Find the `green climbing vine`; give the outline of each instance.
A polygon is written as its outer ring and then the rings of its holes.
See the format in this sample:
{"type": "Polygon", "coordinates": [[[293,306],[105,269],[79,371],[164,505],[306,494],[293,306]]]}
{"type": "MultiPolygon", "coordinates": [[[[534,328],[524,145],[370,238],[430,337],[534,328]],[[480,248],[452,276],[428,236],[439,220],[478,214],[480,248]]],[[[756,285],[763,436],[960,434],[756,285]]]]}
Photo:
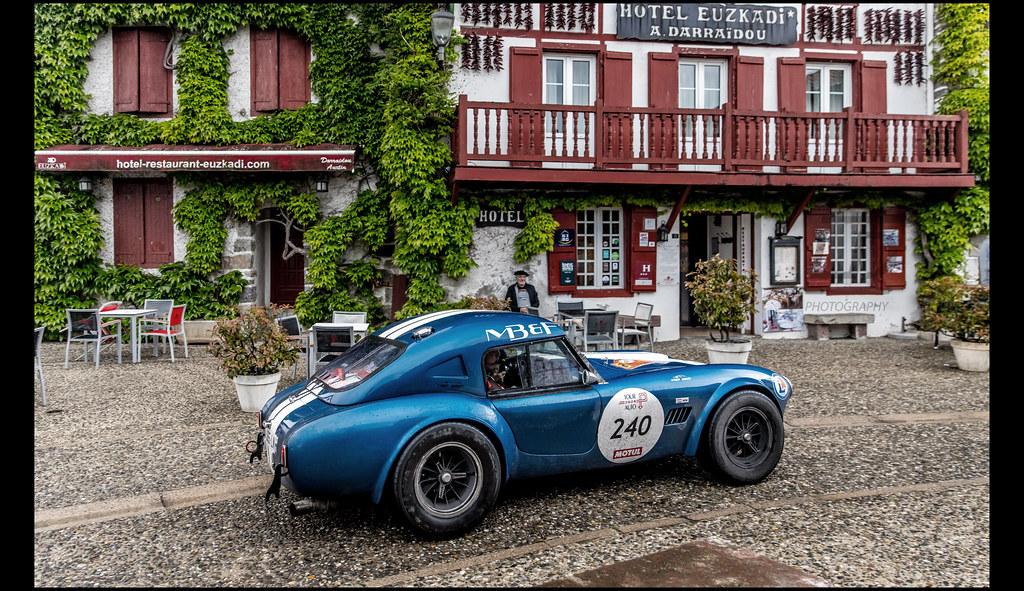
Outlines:
{"type": "Polygon", "coordinates": [[[380,179],[378,190],[362,192],[349,209],[336,216],[322,217],[318,197],[293,183],[250,176],[208,178],[178,176],[189,188],[174,209],[174,224],[189,236],[184,261],[161,267],[158,275],[118,266],[105,268],[97,255],[103,244],[94,198],[77,192],[70,181],[36,175],[36,322],[47,326],[51,335],[63,324],[63,308],[93,304],[98,296],[125,299],[167,296],[189,303],[190,317],[230,315],[245,284],[238,271],[211,278],[220,271],[228,218],[252,222],[266,203],[279,206],[306,231],[311,288],[300,296],[296,308],[304,324],[323,319],[331,309],[367,309],[373,322],[384,320],[384,310],[372,291],[383,280],[378,252],[393,233],[394,264],[411,278],[405,316],[436,307],[445,299],[437,275],[464,276],[473,264],[468,255],[475,209],[462,203],[453,205],[441,171],[451,163],[447,145],[455,110],[446,90],[451,72],[437,64],[430,34],[431,4],[246,4],[209,3],[205,4],[35,4],[35,148],[68,143],[138,146],[152,143],[221,145],[288,142],[298,146],[325,143],[357,144],[360,148],[359,174],[375,173],[380,179]],[[153,121],[126,114],[102,115],[86,114],[89,99],[85,91],[89,53],[98,37],[116,25],[167,25],[182,37],[175,67],[178,107],[172,120],[153,121]],[[302,108],[235,121],[228,109],[229,54],[222,41],[246,27],[288,28],[309,39],[315,57],[310,66],[311,87],[318,100],[302,108]],[[360,259],[345,261],[357,242],[366,252],[360,259]]]}
{"type": "Polygon", "coordinates": [[[917,251],[925,260],[918,265],[918,278],[922,280],[953,274],[963,261],[963,257],[972,237],[989,231],[989,138],[990,128],[989,105],[989,4],[971,4],[936,4],[936,15],[942,26],[935,39],[933,80],[938,85],[947,85],[948,92],[941,98],[937,111],[944,114],[954,114],[964,110],[969,111],[969,169],[978,179],[976,186],[959,192],[950,199],[935,201],[920,209],[917,218],[920,231],[917,251]]]}

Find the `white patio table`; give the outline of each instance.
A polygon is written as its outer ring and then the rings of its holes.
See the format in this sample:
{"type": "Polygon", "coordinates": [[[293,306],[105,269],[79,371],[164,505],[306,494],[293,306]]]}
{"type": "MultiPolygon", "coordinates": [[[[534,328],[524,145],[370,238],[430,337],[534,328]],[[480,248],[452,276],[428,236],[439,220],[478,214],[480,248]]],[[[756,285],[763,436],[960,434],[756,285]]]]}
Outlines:
{"type": "Polygon", "coordinates": [[[138,363],[140,360],[140,345],[138,332],[138,320],[143,317],[157,312],[157,310],[151,309],[141,309],[120,308],[97,313],[102,318],[127,318],[130,322],[130,346],[132,354],[132,363],[138,363]]]}

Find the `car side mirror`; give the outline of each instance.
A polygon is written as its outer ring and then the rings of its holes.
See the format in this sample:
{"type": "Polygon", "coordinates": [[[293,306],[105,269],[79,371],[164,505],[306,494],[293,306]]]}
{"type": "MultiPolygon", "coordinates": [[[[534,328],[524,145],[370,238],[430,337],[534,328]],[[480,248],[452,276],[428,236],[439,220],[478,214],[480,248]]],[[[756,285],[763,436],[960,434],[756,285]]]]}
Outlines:
{"type": "Polygon", "coordinates": [[[579,380],[582,385],[587,385],[590,381],[590,373],[586,370],[581,369],[579,372],[580,380],[579,380]]]}

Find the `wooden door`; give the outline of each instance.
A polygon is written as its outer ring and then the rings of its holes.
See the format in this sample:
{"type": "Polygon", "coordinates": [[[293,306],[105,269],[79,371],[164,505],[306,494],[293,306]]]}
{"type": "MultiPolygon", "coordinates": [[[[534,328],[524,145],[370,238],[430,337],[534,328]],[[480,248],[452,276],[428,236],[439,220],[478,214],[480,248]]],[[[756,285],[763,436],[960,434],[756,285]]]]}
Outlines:
{"type": "MultiPolygon", "coordinates": [[[[271,250],[269,259],[270,275],[270,302],[274,304],[287,305],[295,305],[296,296],[304,289],[304,256],[300,253],[295,253],[287,259],[282,259],[285,242],[284,228],[281,224],[269,223],[271,250]]],[[[290,235],[292,244],[301,245],[303,232],[293,229],[290,235]]]]}

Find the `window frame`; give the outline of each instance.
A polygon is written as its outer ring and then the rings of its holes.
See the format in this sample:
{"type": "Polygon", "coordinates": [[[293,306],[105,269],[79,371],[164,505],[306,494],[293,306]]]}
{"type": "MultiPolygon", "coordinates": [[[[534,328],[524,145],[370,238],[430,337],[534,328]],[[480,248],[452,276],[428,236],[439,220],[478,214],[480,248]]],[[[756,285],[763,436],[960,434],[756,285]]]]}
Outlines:
{"type": "Polygon", "coordinates": [[[481,353],[480,360],[482,385],[487,397],[495,399],[506,399],[547,394],[582,389],[588,386],[582,380],[576,383],[570,384],[537,388],[533,386],[532,365],[528,357],[526,365],[530,384],[530,388],[506,389],[487,391],[486,384],[486,371],[485,360],[488,353],[493,350],[503,350],[513,347],[526,346],[526,356],[532,355],[532,346],[552,341],[561,341],[569,354],[568,358],[572,359],[576,364],[578,371],[593,372],[592,366],[582,358],[579,353],[568,340],[566,336],[563,335],[519,343],[506,343],[487,348],[481,353]]]}
{"type": "Polygon", "coordinates": [[[163,265],[175,262],[174,243],[175,236],[174,231],[173,211],[174,203],[174,184],[171,178],[164,177],[154,177],[150,178],[115,178],[112,191],[112,216],[114,220],[111,240],[112,244],[112,259],[115,265],[119,264],[144,269],[156,269],[163,265]],[[116,246],[117,234],[117,218],[126,214],[120,209],[120,200],[115,197],[119,194],[119,186],[124,187],[121,183],[134,184],[140,186],[140,193],[138,197],[141,201],[140,213],[141,219],[137,229],[142,235],[142,260],[138,263],[130,263],[118,259],[118,251],[116,246]],[[168,260],[150,260],[157,257],[149,247],[147,219],[146,211],[148,205],[151,201],[151,197],[148,187],[158,184],[166,185],[169,205],[167,209],[167,226],[170,230],[170,251],[168,260]]]}
{"type": "Polygon", "coordinates": [[[866,288],[873,287],[873,270],[872,257],[876,255],[873,248],[872,213],[869,208],[831,208],[831,214],[832,218],[829,245],[830,267],[830,286],[837,288],[866,288]],[[842,262],[846,270],[842,271],[840,277],[846,279],[850,278],[854,273],[850,268],[853,262],[864,261],[865,269],[856,273],[863,273],[865,281],[856,283],[837,283],[835,279],[837,273],[835,269],[837,262],[842,262]],[[842,248],[844,256],[840,260],[837,256],[836,240],[839,235],[836,231],[836,223],[835,218],[838,211],[843,214],[842,226],[844,230],[842,234],[844,244],[842,248]],[[863,237],[865,253],[863,258],[853,259],[850,253],[855,247],[851,244],[852,238],[863,237]],[[867,227],[863,234],[853,234],[850,229],[855,224],[863,224],[867,227]],[[845,217],[851,213],[859,214],[864,216],[863,221],[850,221],[845,217]]]}
{"type": "Polygon", "coordinates": [[[696,109],[721,109],[730,100],[729,87],[729,60],[724,58],[720,59],[709,59],[684,56],[678,60],[677,106],[681,108],[696,109]],[[708,65],[719,66],[719,92],[720,104],[716,106],[703,105],[706,91],[704,69],[708,65]],[[683,107],[683,65],[695,65],[694,80],[694,107],[683,107]]]}
{"type": "MultiPolygon", "coordinates": [[[[806,112],[821,113],[840,113],[845,108],[853,106],[853,64],[846,62],[816,62],[806,61],[804,71],[804,105],[806,112]],[[842,107],[837,111],[820,109],[825,105],[824,99],[827,95],[830,100],[833,93],[825,81],[830,78],[833,71],[839,71],[843,73],[843,92],[842,107]],[[810,93],[807,87],[809,76],[811,70],[818,70],[821,74],[821,83],[818,91],[819,101],[819,110],[813,112],[807,105],[807,100],[810,93]]],[[[831,109],[831,99],[829,105],[831,109]]]]}
{"type": "Polygon", "coordinates": [[[629,238],[629,234],[625,227],[627,222],[624,208],[620,207],[601,206],[592,208],[577,210],[576,233],[576,289],[582,291],[618,289],[628,289],[626,268],[627,250],[625,243],[629,238]],[[609,234],[609,257],[607,261],[600,256],[603,249],[602,240],[605,236],[601,225],[606,223],[617,223],[619,227],[619,234],[609,234]],[[600,268],[603,262],[609,262],[609,285],[599,282],[599,278],[606,273],[600,268]],[[604,212],[618,212],[619,220],[606,222],[602,219],[604,212]],[[580,227],[581,223],[594,223],[594,232],[590,234],[581,233],[580,227]],[[592,236],[595,244],[591,247],[585,247],[580,245],[583,236],[592,236]],[[594,212],[594,220],[590,222],[584,220],[580,222],[579,215],[590,211],[594,212]],[[591,273],[582,271],[583,263],[593,262],[595,270],[591,273]],[[586,285],[581,282],[581,277],[591,276],[594,281],[593,285],[586,285]],[[586,252],[588,248],[593,258],[583,259],[580,255],[581,251],[586,252]],[[619,263],[619,271],[611,271],[611,265],[615,262],[619,263]],[[610,246],[613,237],[618,237],[619,246],[610,246]],[[618,260],[611,258],[612,252],[617,250],[620,255],[618,260]],[[619,277],[619,284],[612,283],[612,278],[616,273],[619,277]]]}

